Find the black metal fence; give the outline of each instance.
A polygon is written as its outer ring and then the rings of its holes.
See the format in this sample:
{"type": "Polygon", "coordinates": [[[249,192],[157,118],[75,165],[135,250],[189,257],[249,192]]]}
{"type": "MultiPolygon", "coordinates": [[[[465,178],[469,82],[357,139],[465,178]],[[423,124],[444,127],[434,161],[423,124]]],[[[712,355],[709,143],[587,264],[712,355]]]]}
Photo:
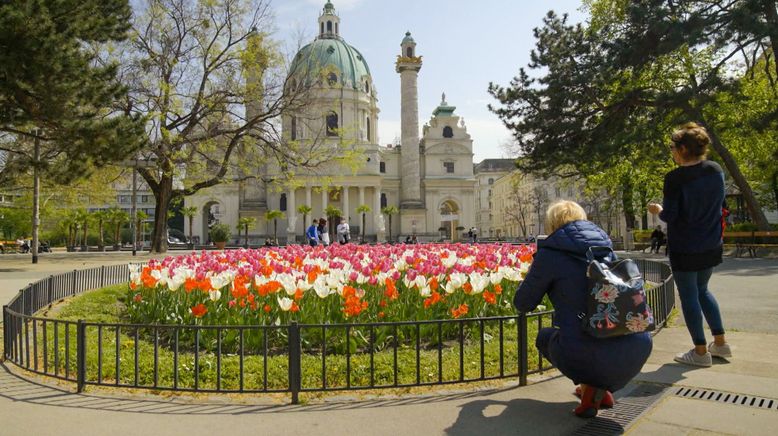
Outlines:
{"type": "MultiPolygon", "coordinates": [[[[530,344],[537,330],[552,325],[552,312],[548,311],[499,317],[361,324],[341,324],[245,326],[149,325],[72,321],[35,316],[38,311],[62,299],[93,289],[128,282],[128,269],[125,264],[70,272],[52,276],[27,286],[3,309],[5,359],[26,370],[76,383],[79,393],[87,385],[93,385],[203,392],[288,392],[296,404],[300,392],[390,388],[449,384],[517,377],[524,386],[529,375],[553,368],[530,344]]],[[[669,265],[638,259],[639,266],[652,287],[646,292],[659,328],[663,326],[674,305],[674,289],[669,265]]]]}

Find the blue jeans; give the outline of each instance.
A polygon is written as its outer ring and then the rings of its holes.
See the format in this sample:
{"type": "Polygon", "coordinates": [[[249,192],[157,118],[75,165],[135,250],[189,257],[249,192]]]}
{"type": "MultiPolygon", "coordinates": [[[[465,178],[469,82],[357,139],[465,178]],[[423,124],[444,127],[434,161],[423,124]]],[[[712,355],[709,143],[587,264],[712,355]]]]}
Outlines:
{"type": "Polygon", "coordinates": [[[684,319],[693,341],[694,345],[707,345],[702,320],[703,314],[714,336],[724,334],[724,330],[718,303],[708,288],[708,283],[714,268],[709,268],[699,271],[673,271],[673,276],[679,293],[684,319]]]}

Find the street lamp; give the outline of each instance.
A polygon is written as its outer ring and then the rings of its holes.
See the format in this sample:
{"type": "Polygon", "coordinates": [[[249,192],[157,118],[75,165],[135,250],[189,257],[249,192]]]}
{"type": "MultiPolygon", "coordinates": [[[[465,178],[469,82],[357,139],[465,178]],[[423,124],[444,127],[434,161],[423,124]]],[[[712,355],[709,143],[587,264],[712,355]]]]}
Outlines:
{"type": "Polygon", "coordinates": [[[136,257],[137,247],[137,231],[138,231],[136,223],[137,207],[137,176],[139,168],[146,168],[155,166],[156,162],[153,160],[143,160],[136,157],[134,159],[122,161],[119,165],[132,168],[132,183],[131,206],[131,217],[130,222],[132,237],[132,255],[136,257]]]}

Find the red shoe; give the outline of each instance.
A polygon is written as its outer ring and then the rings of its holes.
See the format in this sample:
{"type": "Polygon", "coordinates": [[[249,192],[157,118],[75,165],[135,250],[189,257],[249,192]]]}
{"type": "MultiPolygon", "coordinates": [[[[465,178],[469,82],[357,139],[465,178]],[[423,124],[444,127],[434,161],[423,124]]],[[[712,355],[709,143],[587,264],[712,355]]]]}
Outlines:
{"type": "MultiPolygon", "coordinates": [[[[601,402],[600,408],[611,408],[615,405],[615,400],[611,392],[606,390],[601,402]]],[[[581,399],[581,388],[579,385],[575,390],[574,394],[577,398],[581,399]]]]}
{"type": "Polygon", "coordinates": [[[578,417],[587,418],[591,418],[596,416],[606,392],[606,390],[587,386],[582,392],[581,401],[580,405],[573,411],[578,417]]]}

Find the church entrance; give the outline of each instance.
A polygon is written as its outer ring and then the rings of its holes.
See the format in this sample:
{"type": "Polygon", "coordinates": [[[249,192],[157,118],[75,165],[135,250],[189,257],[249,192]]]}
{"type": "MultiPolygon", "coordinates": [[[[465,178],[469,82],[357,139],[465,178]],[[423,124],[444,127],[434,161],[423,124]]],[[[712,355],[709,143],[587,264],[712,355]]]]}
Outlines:
{"type": "Polygon", "coordinates": [[[443,239],[447,239],[453,242],[459,240],[457,228],[459,225],[459,214],[460,210],[458,205],[453,200],[447,200],[440,206],[441,225],[439,229],[441,231],[443,239]]]}
{"type": "Polygon", "coordinates": [[[202,220],[202,239],[204,243],[210,243],[209,231],[212,226],[219,223],[222,216],[220,205],[217,201],[212,201],[205,204],[202,210],[203,215],[202,220]]]}

